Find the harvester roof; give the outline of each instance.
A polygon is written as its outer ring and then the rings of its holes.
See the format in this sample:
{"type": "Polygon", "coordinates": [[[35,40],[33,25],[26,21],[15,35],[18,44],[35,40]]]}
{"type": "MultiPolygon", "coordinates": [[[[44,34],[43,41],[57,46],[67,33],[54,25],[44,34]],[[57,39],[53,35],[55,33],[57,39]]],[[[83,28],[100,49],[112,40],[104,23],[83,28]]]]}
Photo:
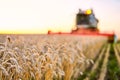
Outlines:
{"type": "Polygon", "coordinates": [[[79,13],[77,14],[84,14],[89,15],[93,13],[92,9],[83,10],[79,9],[79,13]]]}

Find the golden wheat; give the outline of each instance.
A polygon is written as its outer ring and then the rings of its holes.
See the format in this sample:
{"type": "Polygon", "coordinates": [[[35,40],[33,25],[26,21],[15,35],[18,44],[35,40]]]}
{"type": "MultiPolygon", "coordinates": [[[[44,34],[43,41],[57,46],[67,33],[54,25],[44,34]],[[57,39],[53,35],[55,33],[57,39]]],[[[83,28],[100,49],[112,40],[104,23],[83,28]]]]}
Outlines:
{"type": "Polygon", "coordinates": [[[64,79],[65,80],[75,79],[79,77],[87,66],[88,64],[88,67],[90,63],[93,63],[92,59],[93,59],[98,55],[97,53],[102,45],[107,41],[106,38],[102,37],[93,37],[91,36],[87,37],[81,36],[76,36],[60,35],[62,36],[56,35],[24,35],[26,36],[18,35],[11,35],[7,36],[0,36],[0,38],[3,38],[0,42],[0,80],[45,80],[54,80],[52,79],[60,80],[64,79]]]}

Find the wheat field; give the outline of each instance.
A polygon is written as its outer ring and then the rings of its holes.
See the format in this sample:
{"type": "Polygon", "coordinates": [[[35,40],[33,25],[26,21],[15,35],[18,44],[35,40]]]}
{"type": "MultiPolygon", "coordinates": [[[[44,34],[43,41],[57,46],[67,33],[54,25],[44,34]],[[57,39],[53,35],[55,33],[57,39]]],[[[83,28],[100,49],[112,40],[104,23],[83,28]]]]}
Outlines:
{"type": "Polygon", "coordinates": [[[0,80],[75,80],[80,76],[82,75],[85,70],[90,64],[94,64],[93,58],[94,59],[98,54],[98,52],[102,46],[102,45],[106,43],[107,39],[104,37],[83,36],[74,35],[0,35],[0,80]]]}

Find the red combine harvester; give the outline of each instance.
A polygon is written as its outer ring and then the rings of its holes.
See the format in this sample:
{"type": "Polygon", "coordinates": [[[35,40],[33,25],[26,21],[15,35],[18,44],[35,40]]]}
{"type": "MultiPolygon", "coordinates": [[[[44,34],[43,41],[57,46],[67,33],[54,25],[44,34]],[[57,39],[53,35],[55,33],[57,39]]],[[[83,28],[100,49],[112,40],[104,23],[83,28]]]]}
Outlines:
{"type": "Polygon", "coordinates": [[[76,35],[80,35],[87,36],[85,35],[90,36],[104,36],[108,38],[108,42],[112,42],[111,43],[115,41],[115,34],[113,33],[100,33],[100,32],[97,26],[98,22],[99,22],[97,18],[96,18],[92,9],[89,9],[84,11],[79,9],[79,11],[76,15],[76,30],[72,30],[71,33],[65,33],[57,32],[59,33],[54,33],[50,31],[48,31],[48,34],[65,34],[76,35]]]}

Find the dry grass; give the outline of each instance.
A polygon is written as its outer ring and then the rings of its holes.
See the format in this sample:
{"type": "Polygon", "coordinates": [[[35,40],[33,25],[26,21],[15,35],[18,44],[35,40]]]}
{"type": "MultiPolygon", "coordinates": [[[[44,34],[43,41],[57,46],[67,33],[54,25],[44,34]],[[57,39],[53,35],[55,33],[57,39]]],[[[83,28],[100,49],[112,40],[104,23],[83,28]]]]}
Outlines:
{"type": "Polygon", "coordinates": [[[102,37],[95,37],[89,36],[91,37],[69,36],[61,36],[55,35],[51,36],[45,35],[36,36],[38,35],[21,36],[12,35],[8,36],[0,36],[0,64],[0,80],[52,80],[54,79],[59,80],[63,79],[65,80],[69,80],[72,78],[74,79],[81,75],[84,70],[85,67],[87,67],[86,64],[89,65],[91,61],[93,63],[91,59],[94,59],[97,55],[97,51],[99,51],[100,47],[106,42],[106,38],[102,37]]]}

